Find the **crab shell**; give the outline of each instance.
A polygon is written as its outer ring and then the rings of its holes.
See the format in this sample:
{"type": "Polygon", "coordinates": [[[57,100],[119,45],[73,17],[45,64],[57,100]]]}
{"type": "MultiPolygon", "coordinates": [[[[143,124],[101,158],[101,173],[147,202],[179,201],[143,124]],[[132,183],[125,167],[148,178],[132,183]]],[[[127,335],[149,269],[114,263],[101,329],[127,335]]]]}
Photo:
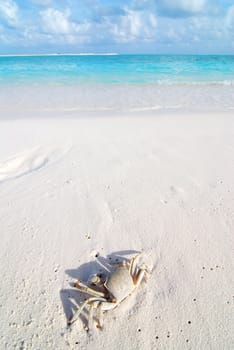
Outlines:
{"type": "MultiPolygon", "coordinates": [[[[125,265],[119,265],[121,266],[117,267],[104,284],[105,287],[110,295],[110,301],[114,301],[113,302],[118,304],[128,296],[130,295],[135,288],[135,285],[132,277],[129,272],[129,271],[125,265]]],[[[113,305],[114,308],[117,305],[113,305]]]]}

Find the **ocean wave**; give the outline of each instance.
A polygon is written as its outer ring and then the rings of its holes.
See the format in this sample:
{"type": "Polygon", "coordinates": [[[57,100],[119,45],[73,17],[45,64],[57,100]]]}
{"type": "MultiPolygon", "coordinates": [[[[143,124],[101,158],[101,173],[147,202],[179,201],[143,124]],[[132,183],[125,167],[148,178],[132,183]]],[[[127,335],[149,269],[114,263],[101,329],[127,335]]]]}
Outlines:
{"type": "Polygon", "coordinates": [[[79,53],[77,54],[66,54],[64,55],[71,56],[115,56],[120,54],[118,53],[79,53]]]}
{"type": "Polygon", "coordinates": [[[146,81],[142,83],[144,84],[155,85],[175,86],[209,86],[216,85],[221,86],[219,85],[228,86],[233,86],[234,84],[234,80],[220,80],[214,81],[216,80],[198,81],[184,81],[166,80],[157,80],[159,81],[149,82],[146,81]]]}
{"type": "Polygon", "coordinates": [[[52,53],[48,54],[0,54],[0,57],[38,57],[63,56],[113,56],[120,55],[117,53],[52,53]]]}
{"type": "Polygon", "coordinates": [[[154,106],[138,107],[131,108],[127,109],[127,111],[132,112],[136,112],[153,111],[157,110],[174,109],[178,109],[184,107],[181,105],[174,105],[168,106],[170,105],[166,106],[156,105],[154,106]]]}
{"type": "MultiPolygon", "coordinates": [[[[119,107],[120,106],[110,107],[101,106],[99,107],[84,107],[80,106],[74,107],[67,107],[52,108],[54,107],[48,108],[37,108],[37,112],[69,112],[67,113],[74,112],[116,112],[120,110],[124,112],[143,112],[161,110],[174,109],[178,109],[184,107],[181,105],[171,105],[173,106],[166,105],[168,106],[154,105],[156,106],[134,107],[125,106],[119,107]]],[[[34,111],[34,109],[27,108],[25,111],[34,111]]]]}

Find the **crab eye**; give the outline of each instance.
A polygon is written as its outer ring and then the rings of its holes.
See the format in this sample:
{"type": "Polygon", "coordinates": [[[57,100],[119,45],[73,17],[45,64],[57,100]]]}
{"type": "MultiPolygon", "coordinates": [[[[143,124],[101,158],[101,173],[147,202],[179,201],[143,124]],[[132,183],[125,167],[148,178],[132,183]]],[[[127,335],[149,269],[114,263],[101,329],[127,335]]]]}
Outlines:
{"type": "Polygon", "coordinates": [[[90,277],[88,282],[93,285],[95,285],[100,282],[100,278],[99,275],[94,275],[90,276],[90,277]]]}

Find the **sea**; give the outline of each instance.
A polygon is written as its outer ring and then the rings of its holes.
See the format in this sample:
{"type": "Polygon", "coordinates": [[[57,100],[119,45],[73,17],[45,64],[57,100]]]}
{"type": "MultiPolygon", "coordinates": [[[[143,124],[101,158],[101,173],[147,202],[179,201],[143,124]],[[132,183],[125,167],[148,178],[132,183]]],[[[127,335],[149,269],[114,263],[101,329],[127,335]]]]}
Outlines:
{"type": "Polygon", "coordinates": [[[27,102],[38,109],[37,101],[42,108],[50,108],[54,107],[73,110],[120,110],[133,111],[169,109],[207,109],[230,110],[234,109],[234,55],[151,55],[141,54],[131,55],[111,54],[76,54],[34,55],[0,55],[0,104],[7,104],[8,94],[17,106],[27,102]],[[24,97],[17,100],[19,88],[24,97]],[[53,92],[58,98],[52,97],[53,92]]]}

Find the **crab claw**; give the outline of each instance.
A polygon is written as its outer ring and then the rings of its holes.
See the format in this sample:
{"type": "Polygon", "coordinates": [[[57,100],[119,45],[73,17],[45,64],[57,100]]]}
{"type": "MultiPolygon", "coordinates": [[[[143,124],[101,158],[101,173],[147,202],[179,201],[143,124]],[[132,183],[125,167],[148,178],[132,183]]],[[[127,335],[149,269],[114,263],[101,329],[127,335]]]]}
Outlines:
{"type": "Polygon", "coordinates": [[[75,288],[79,287],[80,281],[78,278],[74,284],[74,287],[77,287],[75,288]]]}
{"type": "Polygon", "coordinates": [[[92,285],[96,285],[100,283],[101,281],[100,275],[95,274],[91,276],[90,277],[88,281],[88,283],[92,285]]]}

